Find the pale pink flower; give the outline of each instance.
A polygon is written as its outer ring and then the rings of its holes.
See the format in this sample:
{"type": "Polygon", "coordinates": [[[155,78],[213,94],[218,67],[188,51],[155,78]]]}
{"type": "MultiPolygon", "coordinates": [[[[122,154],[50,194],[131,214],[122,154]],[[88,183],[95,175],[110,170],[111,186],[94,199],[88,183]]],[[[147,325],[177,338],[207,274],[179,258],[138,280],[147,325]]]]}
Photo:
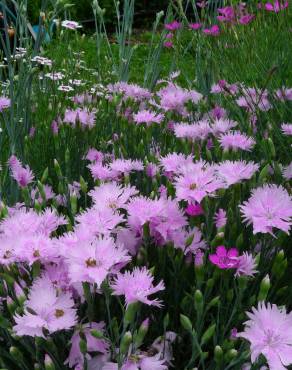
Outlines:
{"type": "Polygon", "coordinates": [[[217,175],[226,185],[228,187],[236,183],[242,182],[243,180],[247,180],[251,178],[259,168],[259,165],[253,162],[239,161],[231,161],[227,160],[227,161],[222,162],[215,166],[215,170],[217,175]]]}
{"type": "Polygon", "coordinates": [[[72,283],[85,282],[96,283],[98,288],[99,288],[109,273],[113,272],[115,267],[119,264],[125,264],[129,262],[130,258],[124,248],[116,244],[112,238],[108,237],[97,238],[89,242],[80,243],[73,248],[67,249],[64,257],[68,264],[68,269],[69,277],[72,283]]]}
{"type": "Polygon", "coordinates": [[[104,333],[104,329],[105,325],[104,322],[95,323],[97,322],[93,322],[82,325],[82,327],[75,331],[71,339],[71,347],[68,359],[66,360],[65,364],[69,363],[68,364],[70,368],[77,366],[75,365],[80,365],[83,367],[84,362],[84,358],[82,353],[81,353],[79,344],[81,338],[80,333],[85,336],[87,345],[87,351],[86,355],[87,361],[91,359],[91,355],[87,352],[98,352],[104,354],[108,352],[109,347],[109,343],[105,339],[95,338],[91,333],[92,330],[96,330],[100,332],[100,333],[104,333]]]}
{"type": "Polygon", "coordinates": [[[149,270],[144,267],[140,268],[136,267],[132,272],[127,271],[123,274],[119,273],[116,278],[111,285],[113,291],[113,295],[125,295],[125,300],[127,305],[138,301],[148,305],[152,305],[154,306],[161,307],[161,302],[157,299],[152,300],[147,297],[150,296],[160,291],[165,289],[163,282],[161,280],[155,287],[153,284],[154,278],[149,270]]]}
{"type": "Polygon", "coordinates": [[[221,228],[225,226],[227,222],[227,218],[226,216],[227,214],[225,210],[221,208],[215,213],[214,218],[214,219],[216,226],[217,229],[221,228]]]}
{"type": "Polygon", "coordinates": [[[246,252],[245,251],[242,255],[238,256],[238,263],[237,268],[235,274],[235,276],[248,276],[253,277],[257,272],[256,268],[257,264],[255,258],[250,254],[246,252]]]}
{"type": "Polygon", "coordinates": [[[0,112],[1,112],[6,109],[10,107],[11,105],[11,100],[8,98],[4,96],[0,97],[0,112]]]}
{"type": "Polygon", "coordinates": [[[249,320],[245,322],[245,327],[243,332],[237,334],[237,337],[240,337],[244,338],[250,342],[251,358],[253,364],[262,353],[267,360],[270,370],[285,370],[292,362],[292,354],[291,350],[292,342],[292,316],[291,312],[287,314],[285,306],[280,308],[274,304],[259,302],[257,308],[253,307],[251,312],[247,312],[249,320]]]}
{"type": "Polygon", "coordinates": [[[148,126],[154,123],[160,124],[164,118],[164,115],[162,114],[156,113],[152,111],[148,110],[144,110],[140,111],[133,116],[134,122],[138,123],[136,124],[146,123],[148,126]]]}
{"type": "Polygon", "coordinates": [[[292,134],[292,124],[288,123],[283,123],[281,126],[282,131],[284,135],[291,136],[292,134]]]}
{"type": "Polygon", "coordinates": [[[131,197],[138,194],[138,190],[134,187],[128,186],[123,186],[113,182],[111,183],[104,183],[90,191],[89,194],[92,198],[94,205],[94,209],[103,209],[105,206],[113,210],[116,210],[120,208],[125,208],[126,203],[130,200],[131,197]]]}
{"type": "Polygon", "coordinates": [[[185,168],[182,172],[182,174],[176,177],[174,185],[176,190],[176,195],[179,200],[184,200],[190,202],[196,202],[200,203],[204,197],[209,196],[215,196],[216,189],[217,190],[225,187],[224,183],[219,179],[217,177],[215,173],[215,167],[214,167],[202,162],[198,162],[185,168]]]}
{"type": "Polygon", "coordinates": [[[51,282],[48,278],[44,277],[36,280],[33,284],[30,290],[29,297],[24,306],[24,313],[21,317],[18,313],[14,317],[16,324],[13,328],[14,332],[19,336],[24,336],[22,335],[45,337],[44,333],[44,329],[51,333],[61,330],[69,330],[77,324],[76,310],[72,307],[75,305],[70,293],[59,292],[54,288],[51,282]]]}
{"type": "Polygon", "coordinates": [[[266,184],[264,186],[254,189],[249,200],[243,203],[240,207],[244,220],[248,225],[253,223],[253,233],[269,233],[273,235],[272,229],[275,228],[279,229],[289,234],[289,231],[292,224],[292,198],[287,191],[282,186],[278,186],[274,184],[266,184]]]}
{"type": "Polygon", "coordinates": [[[61,26],[62,24],[62,27],[72,30],[75,30],[79,28],[82,28],[82,26],[77,22],[69,20],[64,20],[66,21],[62,21],[61,26]]]}
{"type": "Polygon", "coordinates": [[[238,131],[230,131],[225,134],[221,135],[219,138],[220,146],[225,150],[230,150],[228,149],[236,150],[241,149],[239,150],[249,151],[253,148],[256,143],[256,142],[253,138],[246,135],[245,134],[238,131]]]}
{"type": "Polygon", "coordinates": [[[30,184],[34,179],[34,175],[29,166],[27,166],[23,167],[20,161],[13,155],[12,155],[8,161],[12,175],[13,178],[15,179],[19,186],[23,188],[30,184]]]}
{"type": "Polygon", "coordinates": [[[291,180],[292,178],[292,162],[290,162],[290,164],[288,166],[284,167],[282,171],[283,177],[287,180],[291,180]]]}
{"type": "Polygon", "coordinates": [[[237,126],[238,124],[238,122],[228,119],[222,118],[218,118],[220,119],[215,119],[212,125],[211,124],[211,129],[214,135],[214,136],[218,136],[229,131],[231,129],[237,126]]]}

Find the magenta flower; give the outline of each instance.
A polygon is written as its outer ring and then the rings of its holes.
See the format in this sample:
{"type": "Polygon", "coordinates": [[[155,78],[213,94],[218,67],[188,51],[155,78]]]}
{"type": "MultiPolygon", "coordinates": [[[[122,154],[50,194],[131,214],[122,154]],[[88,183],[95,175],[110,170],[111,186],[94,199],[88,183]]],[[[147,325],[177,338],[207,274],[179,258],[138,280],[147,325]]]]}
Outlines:
{"type": "Polygon", "coordinates": [[[157,299],[152,300],[147,297],[165,289],[163,281],[160,281],[155,287],[153,284],[154,278],[151,274],[151,272],[144,267],[140,269],[136,267],[132,272],[127,271],[123,274],[118,274],[116,279],[112,282],[113,295],[125,295],[125,300],[127,305],[138,301],[148,305],[152,305],[154,306],[161,307],[161,302],[157,299]]]}
{"type": "Polygon", "coordinates": [[[44,277],[35,281],[30,290],[29,297],[24,306],[24,313],[21,317],[18,313],[14,317],[16,324],[13,328],[14,332],[19,336],[24,336],[22,335],[45,337],[43,330],[47,330],[50,334],[60,330],[72,329],[77,323],[76,310],[73,308],[74,304],[71,294],[59,292],[54,288],[51,282],[48,278],[44,277]]]}
{"type": "Polygon", "coordinates": [[[215,265],[221,269],[226,269],[237,268],[238,264],[238,251],[236,248],[232,248],[228,250],[223,246],[218,246],[216,249],[216,254],[213,254],[209,255],[209,260],[215,265]]]}
{"type": "Polygon", "coordinates": [[[241,16],[239,19],[239,23],[243,25],[246,25],[250,23],[255,17],[255,15],[248,14],[241,16]]]}
{"type": "Polygon", "coordinates": [[[179,22],[175,20],[176,21],[174,21],[170,23],[165,24],[165,29],[171,31],[175,31],[181,28],[182,26],[183,25],[179,22]]]}
{"type": "Polygon", "coordinates": [[[285,370],[292,362],[292,354],[291,350],[292,344],[292,313],[287,314],[285,307],[279,308],[274,304],[260,302],[257,308],[253,307],[251,312],[246,312],[249,319],[245,324],[245,327],[243,332],[237,334],[237,337],[241,337],[244,338],[250,342],[251,360],[254,363],[261,354],[264,355],[267,360],[270,370],[285,370]]]}
{"type": "Polygon", "coordinates": [[[171,41],[166,41],[163,43],[164,47],[168,48],[172,48],[173,46],[173,42],[171,41]]]}
{"type": "Polygon", "coordinates": [[[248,225],[253,223],[253,233],[269,233],[273,235],[272,229],[275,228],[282,230],[288,234],[292,223],[292,198],[287,191],[282,186],[278,186],[274,184],[267,184],[252,191],[252,194],[249,200],[243,203],[240,207],[244,220],[248,225]]]}
{"type": "Polygon", "coordinates": [[[289,2],[284,0],[276,0],[272,3],[266,3],[265,5],[265,9],[268,11],[277,13],[284,9],[288,8],[289,2]]]}
{"type": "Polygon", "coordinates": [[[196,216],[203,215],[204,213],[202,206],[198,203],[189,203],[186,208],[185,211],[189,216],[196,216]]]}
{"type": "Polygon", "coordinates": [[[205,28],[203,31],[204,34],[212,36],[219,36],[220,32],[220,29],[218,25],[214,25],[209,28],[205,28]]]}
{"type": "Polygon", "coordinates": [[[190,23],[189,26],[190,29],[193,30],[197,30],[201,28],[202,26],[202,24],[200,23],[190,23]]]}
{"type": "Polygon", "coordinates": [[[220,22],[234,22],[235,20],[235,16],[236,16],[234,8],[231,6],[227,6],[223,8],[218,8],[218,13],[221,15],[217,16],[217,18],[220,22]]]}

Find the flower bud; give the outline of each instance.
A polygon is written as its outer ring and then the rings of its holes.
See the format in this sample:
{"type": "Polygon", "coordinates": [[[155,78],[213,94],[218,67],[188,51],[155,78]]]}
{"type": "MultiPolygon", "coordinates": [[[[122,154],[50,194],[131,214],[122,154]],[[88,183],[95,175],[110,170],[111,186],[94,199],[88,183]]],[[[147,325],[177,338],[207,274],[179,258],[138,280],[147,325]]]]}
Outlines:
{"type": "Polygon", "coordinates": [[[220,364],[222,362],[223,358],[223,352],[222,348],[218,345],[216,345],[214,352],[214,359],[216,363],[216,364],[220,364]]]}
{"type": "Polygon", "coordinates": [[[202,336],[201,341],[201,346],[202,346],[208,342],[214,335],[216,328],[216,324],[211,325],[207,330],[206,330],[202,336]]]}
{"type": "Polygon", "coordinates": [[[258,301],[265,301],[267,297],[269,290],[271,286],[270,281],[268,273],[263,279],[261,282],[260,287],[259,293],[258,296],[258,301]]]}
{"type": "Polygon", "coordinates": [[[203,311],[204,300],[203,297],[202,292],[200,290],[196,290],[194,297],[195,308],[196,310],[198,315],[201,315],[203,311]]]}
{"type": "Polygon", "coordinates": [[[125,333],[121,341],[120,348],[120,353],[124,355],[126,355],[130,346],[130,345],[132,341],[132,335],[129,331],[125,333]]]}
{"type": "Polygon", "coordinates": [[[41,178],[41,183],[43,184],[47,181],[48,175],[48,166],[44,171],[41,178]]]}
{"type": "Polygon", "coordinates": [[[79,344],[79,348],[80,350],[83,355],[87,353],[87,344],[86,340],[85,340],[81,338],[80,339],[79,344]]]}
{"type": "Polygon", "coordinates": [[[192,332],[192,324],[189,318],[186,316],[182,314],[180,314],[180,320],[182,327],[186,330],[190,332],[192,332]]]}
{"type": "Polygon", "coordinates": [[[51,358],[48,354],[45,354],[44,365],[45,363],[45,370],[55,370],[55,366],[51,358]]]}
{"type": "Polygon", "coordinates": [[[148,331],[149,327],[149,320],[147,317],[147,319],[143,321],[140,327],[139,327],[135,342],[137,348],[141,346],[143,343],[145,337],[148,331]]]}
{"type": "Polygon", "coordinates": [[[55,171],[59,180],[62,179],[63,176],[62,173],[60,166],[57,160],[58,159],[54,159],[54,165],[55,171]]]}
{"type": "Polygon", "coordinates": [[[135,321],[136,314],[138,310],[139,306],[138,302],[133,303],[129,304],[126,310],[124,317],[124,325],[126,326],[135,321]]]}
{"type": "Polygon", "coordinates": [[[230,362],[234,359],[235,359],[238,353],[238,351],[234,349],[230,349],[226,354],[225,359],[226,357],[226,362],[230,362]]]}

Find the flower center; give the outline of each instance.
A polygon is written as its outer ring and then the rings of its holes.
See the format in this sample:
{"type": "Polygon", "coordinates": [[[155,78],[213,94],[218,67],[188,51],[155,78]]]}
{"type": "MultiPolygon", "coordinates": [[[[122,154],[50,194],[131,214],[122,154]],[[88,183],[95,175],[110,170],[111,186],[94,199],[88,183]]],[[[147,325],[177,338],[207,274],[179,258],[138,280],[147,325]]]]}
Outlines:
{"type": "Polygon", "coordinates": [[[5,251],[5,252],[3,256],[4,259],[7,259],[11,257],[12,255],[11,251],[9,250],[5,251]]]}
{"type": "Polygon", "coordinates": [[[37,257],[35,258],[40,257],[40,253],[39,250],[35,250],[33,254],[33,257],[37,257]]]}
{"type": "Polygon", "coordinates": [[[95,259],[91,258],[89,258],[84,262],[86,262],[86,266],[89,267],[96,267],[97,263],[95,259]]]}
{"type": "Polygon", "coordinates": [[[198,186],[194,183],[192,183],[191,185],[190,183],[189,189],[191,190],[195,190],[197,187],[198,186]]]}
{"type": "Polygon", "coordinates": [[[281,342],[281,336],[278,334],[277,334],[270,330],[266,330],[268,331],[265,331],[266,337],[264,341],[264,344],[270,347],[278,346],[281,342]]]}
{"type": "Polygon", "coordinates": [[[55,317],[58,318],[62,317],[64,315],[64,311],[61,309],[56,309],[55,312],[55,317]]]}

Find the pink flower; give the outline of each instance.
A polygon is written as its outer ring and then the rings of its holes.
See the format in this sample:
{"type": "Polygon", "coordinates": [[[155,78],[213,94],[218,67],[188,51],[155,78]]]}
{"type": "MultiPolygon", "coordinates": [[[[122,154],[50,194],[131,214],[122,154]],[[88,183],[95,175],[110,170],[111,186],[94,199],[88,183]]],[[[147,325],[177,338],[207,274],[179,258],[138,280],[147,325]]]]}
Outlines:
{"type": "Polygon", "coordinates": [[[114,211],[115,211],[121,208],[126,208],[126,203],[128,203],[131,197],[138,194],[138,190],[134,187],[128,186],[123,186],[113,182],[111,183],[104,183],[90,191],[89,194],[92,198],[95,209],[104,209],[105,207],[109,208],[114,211]]]}
{"type": "Polygon", "coordinates": [[[175,183],[176,195],[179,200],[185,200],[189,202],[196,202],[200,203],[204,197],[209,196],[214,196],[216,191],[217,190],[225,187],[224,183],[216,177],[215,172],[215,168],[202,162],[198,162],[185,168],[182,174],[176,178],[175,183]]]}
{"type": "Polygon", "coordinates": [[[61,330],[71,329],[73,327],[77,324],[76,309],[73,309],[74,303],[70,293],[57,292],[48,278],[44,277],[36,280],[33,284],[30,290],[29,297],[24,306],[24,313],[21,317],[18,313],[14,317],[16,324],[13,328],[14,332],[19,336],[24,336],[22,335],[45,337],[44,333],[44,329],[51,333],[61,330]]]}
{"type": "Polygon", "coordinates": [[[274,184],[268,184],[253,190],[251,196],[248,201],[244,202],[240,207],[244,220],[248,225],[253,223],[253,233],[269,233],[273,235],[272,230],[274,228],[280,229],[288,234],[292,223],[292,198],[287,191],[282,186],[278,186],[274,184]]]}
{"type": "Polygon", "coordinates": [[[215,36],[219,36],[220,32],[220,29],[218,25],[214,25],[209,28],[204,29],[203,32],[204,33],[207,35],[215,36]]]}
{"type": "Polygon", "coordinates": [[[82,332],[86,339],[87,346],[87,355],[86,353],[87,360],[91,359],[91,355],[88,352],[98,352],[104,354],[108,353],[109,344],[103,339],[96,338],[91,335],[91,330],[96,330],[104,334],[104,328],[105,324],[103,322],[95,323],[97,322],[93,322],[86,324],[82,325],[82,327],[75,331],[71,339],[71,347],[68,359],[66,360],[65,365],[67,362],[70,368],[80,364],[83,368],[84,361],[84,357],[80,350],[79,344],[80,342],[80,333],[82,332]]]}
{"type": "Polygon", "coordinates": [[[161,280],[155,287],[153,284],[154,278],[151,274],[151,272],[144,267],[140,268],[140,269],[136,267],[132,272],[127,271],[123,274],[118,274],[116,278],[111,285],[113,290],[113,295],[125,295],[125,300],[127,305],[138,301],[148,305],[152,305],[154,306],[161,307],[161,302],[157,299],[152,300],[147,297],[165,289],[163,282],[161,280]]]}
{"type": "Polygon", "coordinates": [[[211,130],[214,136],[217,136],[227,132],[238,125],[238,122],[228,119],[222,118],[218,118],[220,119],[215,119],[215,120],[211,126],[211,130]]]}
{"type": "Polygon", "coordinates": [[[250,23],[255,17],[255,15],[248,14],[241,16],[239,19],[239,23],[243,25],[246,25],[250,23]]]}
{"type": "Polygon", "coordinates": [[[237,269],[235,273],[235,276],[248,276],[253,277],[256,272],[257,274],[256,268],[257,264],[256,261],[251,254],[245,252],[240,256],[238,258],[238,264],[237,269]]]}
{"type": "Polygon", "coordinates": [[[168,48],[172,48],[173,46],[173,42],[171,41],[166,41],[163,43],[164,47],[168,48]]]}
{"type": "Polygon", "coordinates": [[[274,3],[266,3],[265,5],[265,9],[268,11],[277,13],[284,9],[288,8],[289,2],[284,0],[275,0],[274,3]]]}
{"type": "Polygon", "coordinates": [[[170,23],[165,24],[165,29],[170,31],[174,31],[180,29],[182,26],[183,25],[179,22],[175,20],[176,21],[174,21],[170,23]]]}
{"type": "Polygon", "coordinates": [[[292,162],[290,162],[290,164],[288,166],[284,167],[282,172],[283,176],[286,180],[291,180],[292,178],[292,162]]]}
{"type": "Polygon", "coordinates": [[[10,99],[5,97],[6,96],[2,96],[1,98],[0,96],[0,112],[1,112],[6,109],[10,107],[11,105],[11,101],[10,99]]]}
{"type": "Polygon", "coordinates": [[[226,211],[224,209],[220,208],[215,214],[214,219],[216,226],[217,229],[221,228],[225,226],[227,222],[226,211]]]}
{"type": "Polygon", "coordinates": [[[33,180],[34,176],[29,166],[23,167],[20,161],[19,161],[14,155],[10,157],[9,162],[8,162],[12,173],[12,177],[15,179],[19,186],[23,188],[30,184],[33,180]]]}
{"type": "Polygon", "coordinates": [[[136,123],[138,124],[145,123],[149,126],[150,125],[153,123],[155,123],[159,124],[164,119],[164,115],[153,112],[149,110],[143,110],[141,111],[140,111],[136,114],[134,114],[133,118],[136,123]]]}
{"type": "Polygon", "coordinates": [[[287,123],[285,124],[284,122],[281,126],[282,131],[284,135],[291,136],[292,134],[292,124],[287,123]]]}
{"type": "Polygon", "coordinates": [[[243,332],[237,334],[237,337],[240,337],[244,338],[250,342],[251,360],[254,363],[261,354],[264,355],[267,360],[270,370],[285,370],[292,362],[292,354],[291,350],[292,342],[292,313],[287,314],[285,307],[279,308],[274,304],[259,302],[257,308],[253,307],[251,312],[246,312],[249,319],[245,324],[245,327],[243,332]]]}
{"type": "Polygon", "coordinates": [[[127,252],[123,247],[116,245],[113,239],[109,237],[105,237],[103,238],[97,238],[90,242],[81,242],[73,248],[67,248],[64,257],[68,264],[68,270],[70,279],[72,283],[84,282],[95,283],[96,282],[98,289],[109,273],[113,272],[117,264],[125,264],[129,262],[130,258],[127,252]]]}
{"type": "Polygon", "coordinates": [[[235,150],[240,149],[245,151],[249,151],[253,148],[256,143],[256,142],[252,137],[248,137],[248,136],[238,131],[230,131],[225,134],[221,135],[219,138],[220,145],[224,150],[228,150],[230,149],[235,150]]]}
{"type": "Polygon", "coordinates": [[[61,26],[62,24],[62,27],[72,30],[76,30],[78,28],[82,28],[82,26],[77,22],[69,20],[64,20],[66,21],[62,21],[61,26]]]}
{"type": "Polygon", "coordinates": [[[238,264],[238,251],[236,248],[232,248],[228,250],[223,246],[218,246],[216,249],[216,254],[213,254],[209,255],[209,260],[215,265],[221,269],[224,269],[237,268],[238,264]]]}
{"type": "Polygon", "coordinates": [[[218,12],[220,15],[216,18],[221,22],[231,22],[235,21],[235,11],[233,7],[231,6],[227,6],[223,8],[218,8],[218,12]]]}
{"type": "Polygon", "coordinates": [[[216,171],[217,175],[226,185],[228,187],[236,183],[242,182],[242,180],[247,180],[251,178],[259,168],[259,165],[253,162],[239,161],[231,161],[227,160],[218,164],[216,167],[216,171]]]}
{"type": "Polygon", "coordinates": [[[198,203],[189,203],[185,210],[186,213],[190,216],[196,216],[203,215],[204,213],[202,206],[198,203]]]}
{"type": "Polygon", "coordinates": [[[275,94],[276,98],[284,102],[284,101],[289,100],[287,101],[292,101],[292,88],[288,88],[282,87],[282,88],[276,91],[275,94]]]}
{"type": "Polygon", "coordinates": [[[202,26],[202,24],[200,23],[190,23],[189,26],[190,29],[193,30],[197,30],[201,28],[202,26]]]}
{"type": "Polygon", "coordinates": [[[181,168],[186,165],[189,164],[193,163],[193,159],[192,155],[188,155],[188,156],[181,153],[172,152],[163,157],[160,158],[160,163],[166,173],[168,173],[170,176],[180,171],[180,167],[181,168]]]}

